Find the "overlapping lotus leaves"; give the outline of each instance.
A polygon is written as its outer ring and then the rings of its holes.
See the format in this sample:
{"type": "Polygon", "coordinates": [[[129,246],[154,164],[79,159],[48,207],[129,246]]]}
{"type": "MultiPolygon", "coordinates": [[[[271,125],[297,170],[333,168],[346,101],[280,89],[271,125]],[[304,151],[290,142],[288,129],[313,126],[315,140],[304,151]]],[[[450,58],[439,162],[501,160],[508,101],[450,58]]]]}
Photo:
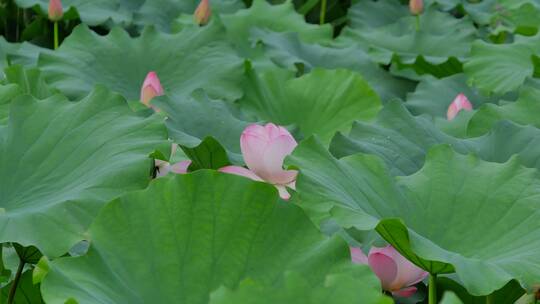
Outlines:
{"type": "Polygon", "coordinates": [[[537,115],[535,115],[540,109],[540,88],[531,85],[529,86],[523,86],[520,91],[519,97],[516,101],[502,104],[500,106],[489,104],[482,106],[472,117],[469,123],[467,132],[471,136],[478,136],[484,134],[498,121],[504,119],[510,120],[523,125],[533,125],[540,128],[540,121],[537,115]]]}
{"type": "Polygon", "coordinates": [[[4,37],[0,37],[0,68],[4,69],[5,68],[10,65],[18,64],[30,67],[34,67],[37,63],[38,57],[40,53],[53,53],[50,49],[43,48],[27,42],[19,43],[11,43],[6,41],[4,37]]]}
{"type": "MultiPolygon", "coordinates": [[[[366,284],[367,295],[356,294],[361,303],[381,303],[382,296],[376,279],[369,271],[351,263],[347,244],[337,237],[324,238],[297,206],[279,201],[276,190],[270,185],[251,181],[245,178],[201,169],[195,173],[156,180],[144,191],[127,194],[105,206],[89,230],[91,245],[87,255],[75,258],[61,258],[52,262],[51,267],[42,284],[43,297],[47,303],[63,303],[69,299],[76,299],[77,303],[207,303],[212,292],[220,287],[233,290],[240,284],[239,298],[245,293],[258,292],[248,289],[250,284],[260,285],[266,295],[270,289],[287,297],[289,292],[295,296],[312,294],[314,299],[329,294],[324,289],[336,291],[335,296],[350,295],[350,291],[331,285],[332,277],[341,273],[351,285],[366,284]],[[290,290],[291,284],[294,288],[301,284],[302,290],[290,290]]],[[[225,295],[211,297],[217,302],[230,300],[225,289],[225,295]]],[[[265,303],[264,298],[251,298],[252,303],[265,303]]]]}
{"type": "Polygon", "coordinates": [[[299,78],[287,79],[287,74],[276,72],[262,72],[260,76],[255,70],[248,71],[248,81],[245,90],[246,94],[240,101],[241,108],[255,114],[258,119],[270,121],[283,125],[296,125],[305,137],[314,134],[318,135],[327,143],[336,131],[347,131],[355,120],[369,121],[374,118],[381,106],[380,99],[363,78],[357,73],[343,69],[333,70],[327,70],[316,68],[309,73],[299,78]]]}
{"type": "MultiPolygon", "coordinates": [[[[17,292],[14,297],[14,303],[21,304],[44,304],[39,290],[40,286],[39,284],[33,284],[32,277],[32,270],[26,270],[21,276],[18,286],[19,290],[17,292]]],[[[2,289],[0,296],[1,301],[7,303],[10,288],[13,283],[10,283],[2,289]]]]}
{"type": "Polygon", "coordinates": [[[416,31],[416,17],[410,15],[399,19],[393,23],[371,28],[362,27],[358,29],[351,29],[343,33],[339,40],[341,45],[347,45],[359,43],[368,46],[368,53],[378,63],[387,64],[391,63],[393,56],[397,55],[402,64],[414,64],[420,56],[426,64],[437,65],[442,65],[452,58],[462,60],[468,58],[470,46],[475,37],[475,29],[470,20],[466,17],[458,19],[431,8],[420,16],[420,27],[416,31]]]}
{"type": "Polygon", "coordinates": [[[529,288],[540,280],[540,214],[535,211],[539,208],[540,182],[538,171],[522,167],[516,157],[503,164],[485,162],[472,155],[462,155],[455,152],[448,146],[436,146],[429,151],[424,168],[413,175],[394,179],[382,161],[375,156],[357,154],[337,160],[330,155],[316,139],[309,139],[300,144],[288,162],[302,170],[297,181],[298,201],[320,221],[330,215],[344,226],[354,226],[361,230],[375,228],[384,238],[409,259],[431,273],[446,273],[455,271],[457,276],[472,295],[487,295],[502,287],[511,279],[515,279],[529,288]]]}
{"type": "Polygon", "coordinates": [[[474,109],[476,109],[485,103],[493,103],[498,102],[499,98],[495,96],[486,97],[479,92],[474,88],[470,87],[466,84],[467,78],[464,74],[456,74],[445,78],[439,79],[430,76],[426,76],[418,85],[415,90],[407,95],[407,100],[406,104],[408,109],[415,115],[428,114],[437,117],[446,117],[448,107],[458,94],[462,93],[467,97],[472,104],[474,109]]]}
{"type": "Polygon", "coordinates": [[[240,97],[241,93],[238,83],[242,76],[243,68],[242,60],[236,56],[231,48],[223,39],[223,30],[217,23],[212,26],[198,27],[188,27],[176,34],[165,34],[148,27],[139,38],[131,38],[128,33],[119,28],[115,28],[106,36],[100,36],[84,26],[78,26],[54,54],[44,54],[40,57],[39,64],[49,85],[59,89],[70,98],[81,98],[97,84],[102,84],[121,94],[129,100],[138,100],[141,86],[148,72],[155,71],[160,79],[166,94],[174,98],[188,97],[195,89],[204,88],[211,96],[232,99],[240,97]]]}
{"type": "Polygon", "coordinates": [[[250,48],[251,44],[249,39],[251,31],[255,28],[261,28],[276,32],[296,32],[303,41],[312,42],[330,41],[332,37],[332,29],[329,24],[322,26],[306,23],[303,17],[295,11],[293,3],[289,0],[280,5],[272,5],[264,0],[254,0],[250,8],[239,11],[233,14],[224,14],[220,16],[226,29],[230,40],[239,48],[244,51],[250,48]]]}
{"type": "Polygon", "coordinates": [[[343,48],[338,48],[303,42],[296,33],[280,33],[258,30],[252,30],[252,37],[256,37],[264,43],[266,56],[270,58],[275,63],[282,67],[290,69],[301,63],[305,72],[317,67],[331,69],[346,68],[360,73],[384,101],[395,97],[404,98],[405,93],[412,90],[414,83],[408,80],[394,77],[371,60],[362,48],[355,46],[343,48]]]}
{"type": "Polygon", "coordinates": [[[351,6],[351,7],[348,11],[348,15],[350,22],[349,24],[351,28],[359,29],[363,28],[367,29],[380,27],[392,24],[399,19],[410,15],[410,13],[406,6],[402,5],[398,0],[390,0],[382,2],[363,1],[359,2],[351,6]]]}
{"type": "Polygon", "coordinates": [[[0,217],[0,241],[5,242],[15,242],[25,245],[35,245],[45,254],[53,257],[65,253],[73,244],[82,239],[85,230],[104,203],[126,191],[139,189],[147,185],[150,178],[151,161],[147,156],[157,148],[161,147],[167,137],[166,131],[160,120],[154,117],[144,118],[133,114],[123,98],[99,86],[89,95],[78,103],[71,103],[59,94],[45,100],[36,100],[28,95],[20,96],[11,103],[8,125],[0,130],[0,192],[0,206],[3,211],[0,217]]]}
{"type": "Polygon", "coordinates": [[[398,102],[391,102],[384,107],[379,114],[375,123],[371,124],[356,122],[348,136],[339,133],[333,138],[330,150],[334,156],[339,158],[361,152],[376,155],[383,159],[393,175],[409,175],[416,172],[423,166],[425,157],[429,149],[434,145],[445,143],[451,145],[457,152],[465,154],[473,152],[478,155],[481,159],[492,162],[505,162],[515,154],[520,155],[519,160],[523,166],[540,169],[540,148],[540,130],[531,126],[520,126],[508,121],[501,121],[494,124],[492,129],[486,134],[480,137],[468,139],[460,139],[447,135],[440,130],[429,120],[422,117],[414,117],[398,102]]]}
{"type": "Polygon", "coordinates": [[[464,64],[464,72],[469,78],[468,82],[483,91],[498,94],[502,94],[517,90],[525,81],[528,77],[532,77],[538,60],[533,56],[540,51],[540,34],[533,37],[516,36],[515,41],[510,44],[491,44],[478,40],[472,44],[470,60],[464,64]]]}

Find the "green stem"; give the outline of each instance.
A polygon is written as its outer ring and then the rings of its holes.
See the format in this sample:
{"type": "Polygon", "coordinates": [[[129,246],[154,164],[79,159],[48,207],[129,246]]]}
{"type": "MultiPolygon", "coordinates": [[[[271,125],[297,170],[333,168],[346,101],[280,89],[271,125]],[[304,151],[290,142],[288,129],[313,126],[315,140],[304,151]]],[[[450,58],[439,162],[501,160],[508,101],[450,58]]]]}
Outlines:
{"type": "Polygon", "coordinates": [[[428,300],[428,304],[435,304],[437,303],[436,284],[436,275],[432,274],[430,274],[429,278],[429,282],[428,289],[429,287],[428,300]]]}
{"type": "Polygon", "coordinates": [[[59,45],[58,32],[58,23],[56,20],[54,23],[54,47],[55,51],[57,49],[59,45]]]}
{"type": "Polygon", "coordinates": [[[325,23],[325,19],[327,3],[327,0],[321,0],[320,20],[320,23],[321,25],[325,23]]]}
{"type": "Polygon", "coordinates": [[[420,15],[418,14],[414,17],[416,17],[416,31],[419,31],[420,29],[420,15]]]}
{"type": "Polygon", "coordinates": [[[493,295],[489,294],[491,295],[486,296],[486,304],[493,304],[495,303],[493,297],[493,295]]]}
{"type": "Polygon", "coordinates": [[[12,283],[12,285],[9,291],[8,300],[7,299],[7,304],[13,304],[15,297],[16,290],[24,268],[25,264],[25,262],[21,259],[17,270],[16,275],[12,283]]]}

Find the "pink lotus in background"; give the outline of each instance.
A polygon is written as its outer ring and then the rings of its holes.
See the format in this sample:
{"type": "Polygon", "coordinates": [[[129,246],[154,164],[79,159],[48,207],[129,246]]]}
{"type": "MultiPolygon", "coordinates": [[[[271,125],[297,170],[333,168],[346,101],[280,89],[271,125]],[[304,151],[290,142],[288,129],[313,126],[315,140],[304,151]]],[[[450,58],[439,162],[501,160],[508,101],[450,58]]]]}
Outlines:
{"type": "Polygon", "coordinates": [[[246,164],[249,169],[237,166],[227,166],[218,170],[222,172],[244,176],[257,181],[264,181],[273,184],[278,190],[281,198],[285,199],[289,199],[290,195],[285,187],[295,189],[295,182],[298,171],[294,170],[283,170],[283,162],[285,157],[291,153],[297,145],[297,143],[290,133],[283,127],[269,123],[264,126],[254,124],[247,127],[243,132],[240,141],[242,154],[246,164]]]}
{"type": "Polygon", "coordinates": [[[155,160],[155,166],[157,169],[156,178],[164,176],[170,173],[171,172],[178,174],[186,174],[188,168],[192,161],[188,160],[187,160],[176,163],[172,165],[168,162],[161,160],[155,160]]]}
{"type": "Polygon", "coordinates": [[[409,3],[409,7],[411,14],[416,15],[418,15],[422,13],[423,9],[423,0],[410,0],[409,3]]]}
{"type": "Polygon", "coordinates": [[[209,0],[201,0],[194,13],[194,19],[197,25],[203,25],[207,24],[211,16],[211,10],[209,0]]]}
{"type": "Polygon", "coordinates": [[[472,105],[468,99],[464,94],[461,93],[457,95],[448,108],[447,113],[447,118],[449,121],[454,119],[457,115],[459,111],[464,110],[470,111],[473,109],[472,105]]]}
{"type": "Polygon", "coordinates": [[[413,286],[423,280],[429,274],[406,259],[396,250],[390,245],[383,248],[372,247],[367,257],[360,248],[350,247],[352,262],[359,264],[366,264],[370,266],[373,271],[381,281],[382,288],[387,291],[392,292],[393,295],[401,297],[411,297],[418,289],[413,286]]]}
{"type": "Polygon", "coordinates": [[[61,20],[63,16],[63,9],[62,5],[61,0],[51,0],[49,1],[48,12],[48,19],[55,22],[61,20]]]}
{"type": "Polygon", "coordinates": [[[152,71],[147,74],[145,79],[141,88],[140,97],[140,101],[147,106],[151,108],[150,102],[154,97],[163,95],[164,91],[162,87],[159,79],[156,72],[152,71]]]}

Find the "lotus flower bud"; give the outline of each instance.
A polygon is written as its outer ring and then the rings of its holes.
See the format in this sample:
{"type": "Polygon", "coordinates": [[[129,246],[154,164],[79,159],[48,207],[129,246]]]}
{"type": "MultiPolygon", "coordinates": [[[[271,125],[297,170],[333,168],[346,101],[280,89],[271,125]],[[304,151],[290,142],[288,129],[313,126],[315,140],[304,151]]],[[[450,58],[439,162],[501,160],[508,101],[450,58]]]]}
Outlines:
{"type": "Polygon", "coordinates": [[[209,0],[201,0],[194,13],[194,18],[195,22],[199,25],[203,25],[207,24],[211,16],[211,10],[209,0]]]}
{"type": "Polygon", "coordinates": [[[473,109],[472,105],[468,99],[464,94],[460,93],[456,97],[452,102],[448,108],[447,113],[447,118],[449,121],[454,119],[457,115],[459,111],[464,110],[470,111],[473,109]]]}
{"type": "Polygon", "coordinates": [[[282,199],[288,199],[290,195],[285,187],[295,189],[295,182],[298,171],[294,170],[283,170],[283,164],[285,157],[291,153],[297,145],[297,143],[290,133],[284,128],[270,123],[264,126],[254,124],[249,126],[243,131],[240,141],[241,149],[244,160],[249,169],[236,166],[229,166],[219,169],[223,172],[244,176],[259,181],[264,181],[274,185],[278,190],[282,199]]]}
{"type": "Polygon", "coordinates": [[[414,15],[418,15],[422,13],[423,9],[423,0],[409,0],[409,6],[410,12],[414,15]]]}
{"type": "Polygon", "coordinates": [[[360,248],[350,247],[351,258],[354,263],[370,265],[370,267],[380,280],[383,289],[390,292],[395,296],[404,297],[411,297],[418,289],[413,286],[427,277],[428,273],[416,266],[406,259],[390,245],[383,248],[372,247],[367,257],[360,248]]]}
{"type": "Polygon", "coordinates": [[[61,0],[51,0],[49,1],[48,12],[48,17],[50,20],[55,22],[61,20],[63,16],[63,9],[62,5],[61,0]]]}
{"type": "Polygon", "coordinates": [[[157,160],[157,159],[153,162],[155,162],[156,174],[156,178],[160,177],[165,176],[171,172],[178,174],[186,174],[188,168],[192,161],[188,160],[182,161],[172,165],[168,162],[161,160],[157,160]]]}
{"type": "Polygon", "coordinates": [[[140,101],[147,106],[150,107],[150,102],[154,97],[163,95],[164,91],[162,87],[159,79],[156,73],[152,71],[148,73],[141,88],[140,101]]]}

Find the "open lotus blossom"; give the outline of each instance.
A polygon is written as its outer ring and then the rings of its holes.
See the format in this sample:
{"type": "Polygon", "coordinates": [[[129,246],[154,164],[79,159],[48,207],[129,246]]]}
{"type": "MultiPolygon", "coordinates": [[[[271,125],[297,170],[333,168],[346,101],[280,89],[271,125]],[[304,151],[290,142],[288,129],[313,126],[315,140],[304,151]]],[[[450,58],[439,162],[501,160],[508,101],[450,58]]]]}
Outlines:
{"type": "Polygon", "coordinates": [[[211,10],[209,0],[201,0],[194,13],[194,18],[195,22],[199,25],[203,25],[207,24],[211,16],[211,10]]]}
{"type": "Polygon", "coordinates": [[[389,245],[383,248],[372,247],[367,257],[360,248],[350,247],[352,262],[360,264],[366,264],[370,266],[373,271],[379,278],[383,289],[390,292],[395,296],[404,297],[412,296],[418,289],[413,286],[423,280],[429,274],[416,266],[406,259],[393,247],[389,245]]]}
{"type": "Polygon", "coordinates": [[[176,163],[172,165],[168,162],[161,160],[155,160],[156,174],[156,178],[164,176],[170,173],[171,172],[178,174],[183,174],[187,173],[187,170],[192,161],[188,160],[187,160],[176,163]]]}
{"type": "Polygon", "coordinates": [[[423,9],[423,0],[410,0],[409,3],[409,7],[411,14],[416,15],[418,15],[422,13],[423,9]]]}
{"type": "Polygon", "coordinates": [[[447,118],[449,121],[454,119],[457,115],[459,111],[464,110],[465,110],[469,111],[473,109],[472,105],[468,99],[464,94],[460,93],[456,97],[452,102],[448,108],[447,113],[447,118]]]}
{"type": "Polygon", "coordinates": [[[61,0],[51,0],[49,1],[48,12],[48,16],[49,20],[54,21],[58,21],[62,19],[63,15],[63,9],[62,5],[61,0]]]}
{"type": "Polygon", "coordinates": [[[244,176],[257,181],[264,181],[275,185],[279,192],[281,198],[285,199],[289,199],[290,195],[285,187],[295,189],[295,182],[298,171],[294,170],[283,170],[283,162],[285,157],[291,153],[297,145],[297,143],[290,133],[283,127],[269,123],[264,126],[254,124],[247,127],[243,132],[240,141],[242,154],[246,164],[249,169],[237,166],[225,166],[218,171],[244,176]]]}
{"type": "Polygon", "coordinates": [[[152,71],[147,74],[145,79],[141,88],[140,101],[147,106],[151,108],[150,102],[154,97],[163,95],[164,91],[162,87],[159,79],[156,72],[152,71]]]}

